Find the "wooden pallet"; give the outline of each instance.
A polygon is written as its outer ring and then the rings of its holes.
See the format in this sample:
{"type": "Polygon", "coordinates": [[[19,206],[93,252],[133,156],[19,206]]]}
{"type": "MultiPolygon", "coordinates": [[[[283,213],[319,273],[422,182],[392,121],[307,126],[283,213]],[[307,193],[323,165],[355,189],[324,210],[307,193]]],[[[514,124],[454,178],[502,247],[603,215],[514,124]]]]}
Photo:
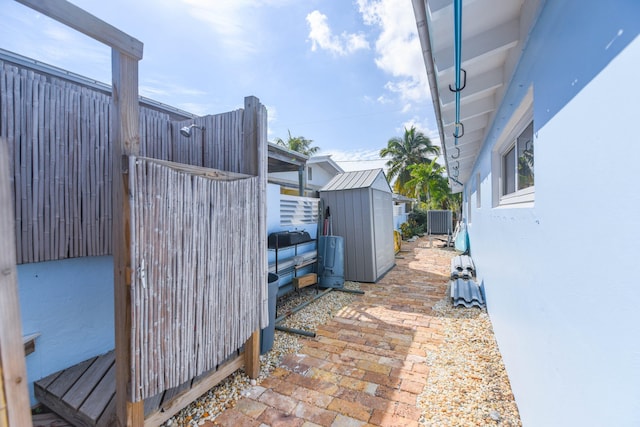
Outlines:
{"type": "MultiPolygon", "coordinates": [[[[53,374],[34,383],[35,396],[42,404],[63,418],[73,426],[83,427],[112,426],[116,423],[115,402],[115,352],[111,351],[100,356],[95,357],[53,374]]],[[[144,400],[145,426],[158,426],[224,379],[240,368],[253,369],[246,364],[245,353],[240,353],[232,356],[216,369],[202,374],[179,386],[144,400]]],[[[50,427],[59,427],[54,424],[50,427]]]]}
{"type": "Polygon", "coordinates": [[[115,359],[114,350],[100,356],[89,359],[71,367],[55,373],[34,383],[35,396],[40,402],[76,426],[107,426],[115,424],[115,359]]]}

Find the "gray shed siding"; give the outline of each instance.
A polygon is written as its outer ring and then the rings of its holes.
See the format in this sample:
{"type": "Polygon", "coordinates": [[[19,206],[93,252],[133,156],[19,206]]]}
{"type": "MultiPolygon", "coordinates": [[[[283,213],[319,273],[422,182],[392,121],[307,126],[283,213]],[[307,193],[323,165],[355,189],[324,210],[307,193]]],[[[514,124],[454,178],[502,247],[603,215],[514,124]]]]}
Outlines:
{"type": "Polygon", "coordinates": [[[376,274],[378,279],[394,265],[395,256],[394,251],[393,228],[393,206],[392,195],[393,194],[373,189],[371,191],[373,195],[374,229],[376,264],[376,274]]]}
{"type": "MultiPolygon", "coordinates": [[[[381,170],[378,175],[384,182],[385,186],[381,185],[378,178],[370,177],[364,188],[344,188],[326,191],[321,189],[320,195],[325,207],[329,207],[331,211],[333,234],[344,237],[345,243],[344,251],[345,257],[345,280],[364,282],[375,282],[390,269],[395,265],[395,259],[393,241],[393,210],[392,195],[381,170]]],[[[355,185],[353,180],[347,185],[355,185]]]]}

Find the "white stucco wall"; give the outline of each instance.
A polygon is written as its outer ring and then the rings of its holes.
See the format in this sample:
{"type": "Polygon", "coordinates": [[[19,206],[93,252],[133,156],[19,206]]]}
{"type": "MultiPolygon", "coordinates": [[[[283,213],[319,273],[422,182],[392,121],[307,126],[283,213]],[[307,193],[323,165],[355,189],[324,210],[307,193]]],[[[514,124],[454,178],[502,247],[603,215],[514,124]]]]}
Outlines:
{"type": "Polygon", "coordinates": [[[318,164],[307,164],[307,179],[308,177],[308,168],[312,168],[312,179],[306,181],[308,184],[313,186],[322,187],[328,183],[335,175],[334,173],[329,173],[322,167],[318,164]]]}
{"type": "Polygon", "coordinates": [[[36,339],[36,351],[26,357],[27,373],[31,403],[36,404],[33,394],[33,382],[60,370],[113,349],[115,344],[114,333],[113,261],[111,255],[100,257],[88,257],[19,265],[18,270],[20,304],[23,333],[27,335],[34,333],[42,334],[36,339]]]}
{"type": "Polygon", "coordinates": [[[485,283],[489,311],[524,426],[640,426],[640,311],[636,305],[638,286],[633,273],[635,260],[639,258],[640,216],[640,192],[634,187],[638,180],[640,149],[635,124],[640,116],[640,86],[634,83],[640,58],[639,5],[631,2],[596,3],[548,2],[518,71],[465,191],[465,197],[471,202],[470,243],[479,278],[485,283]],[[534,86],[535,200],[533,207],[492,207],[491,147],[508,117],[509,104],[516,106],[530,85],[534,86]],[[477,208],[474,186],[481,188],[481,208],[477,208]]]}

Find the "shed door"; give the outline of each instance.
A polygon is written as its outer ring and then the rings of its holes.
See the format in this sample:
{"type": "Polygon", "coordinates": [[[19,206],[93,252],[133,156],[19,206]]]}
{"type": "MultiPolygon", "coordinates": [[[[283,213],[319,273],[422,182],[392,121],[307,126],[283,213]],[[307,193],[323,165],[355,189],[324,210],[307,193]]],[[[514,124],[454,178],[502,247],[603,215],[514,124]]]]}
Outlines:
{"type": "Polygon", "coordinates": [[[373,190],[374,230],[374,239],[376,267],[375,269],[376,273],[375,281],[393,266],[394,262],[393,222],[393,206],[391,193],[373,190]]]}

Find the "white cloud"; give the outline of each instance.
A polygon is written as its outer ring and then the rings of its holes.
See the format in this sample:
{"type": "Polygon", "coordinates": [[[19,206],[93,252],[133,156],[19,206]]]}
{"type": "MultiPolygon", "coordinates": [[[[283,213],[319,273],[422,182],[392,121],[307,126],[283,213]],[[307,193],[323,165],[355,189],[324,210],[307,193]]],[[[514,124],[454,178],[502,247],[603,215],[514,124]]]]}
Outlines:
{"type": "Polygon", "coordinates": [[[267,112],[267,124],[268,128],[267,133],[268,139],[273,139],[275,136],[274,132],[272,128],[272,124],[276,123],[278,119],[278,113],[276,107],[272,106],[266,106],[267,112]]]}
{"type": "Polygon", "coordinates": [[[319,49],[326,50],[334,54],[343,56],[362,49],[369,49],[370,47],[368,42],[363,34],[348,33],[344,32],[339,35],[334,35],[329,25],[327,16],[316,10],[307,15],[306,19],[310,29],[309,38],[312,42],[312,52],[319,49]]]}
{"type": "Polygon", "coordinates": [[[431,140],[434,145],[441,147],[440,137],[437,129],[433,129],[429,127],[428,121],[425,119],[421,120],[418,116],[415,116],[403,122],[401,126],[396,129],[397,135],[404,135],[404,130],[413,127],[415,127],[417,131],[421,132],[431,140]]]}
{"type": "Polygon", "coordinates": [[[384,88],[400,97],[401,101],[405,103],[406,110],[410,108],[412,102],[424,102],[430,99],[429,88],[413,11],[406,0],[357,0],[358,5],[365,24],[379,27],[380,33],[375,45],[376,55],[375,64],[382,70],[395,78],[387,83],[384,88]]]}
{"type": "Polygon", "coordinates": [[[230,52],[237,56],[249,55],[257,51],[256,34],[260,34],[260,26],[258,9],[262,7],[278,7],[293,2],[291,0],[182,0],[188,7],[190,15],[194,18],[208,23],[210,30],[217,34],[223,46],[227,47],[230,52]]]}

